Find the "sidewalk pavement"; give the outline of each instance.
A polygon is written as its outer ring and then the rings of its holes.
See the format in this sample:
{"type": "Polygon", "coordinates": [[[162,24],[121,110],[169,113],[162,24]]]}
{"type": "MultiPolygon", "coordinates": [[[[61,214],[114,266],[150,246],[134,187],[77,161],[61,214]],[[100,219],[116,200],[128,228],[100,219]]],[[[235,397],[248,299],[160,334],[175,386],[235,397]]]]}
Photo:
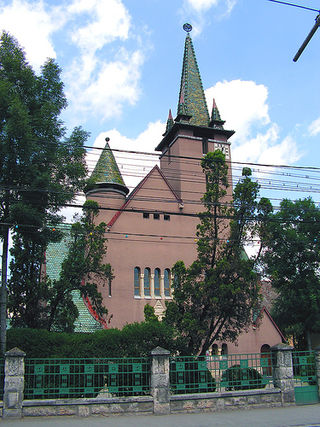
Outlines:
{"type": "Polygon", "coordinates": [[[291,426],[298,427],[315,426],[320,427],[320,404],[315,405],[309,405],[288,407],[225,411],[210,413],[186,414],[178,414],[162,416],[156,416],[152,415],[146,416],[111,416],[107,417],[93,416],[84,418],[60,416],[62,417],[38,417],[26,418],[19,420],[0,420],[1,427],[51,427],[55,426],[64,427],[151,427],[227,427],[287,427],[291,426]]]}

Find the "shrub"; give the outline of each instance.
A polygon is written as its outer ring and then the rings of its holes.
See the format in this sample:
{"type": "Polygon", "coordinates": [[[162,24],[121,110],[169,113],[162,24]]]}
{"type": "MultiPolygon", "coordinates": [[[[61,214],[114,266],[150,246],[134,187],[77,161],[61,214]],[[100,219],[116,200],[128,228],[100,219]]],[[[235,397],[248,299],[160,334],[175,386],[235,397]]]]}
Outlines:
{"type": "Polygon", "coordinates": [[[205,361],[198,361],[193,358],[180,360],[178,358],[170,363],[170,376],[171,394],[183,394],[207,392],[214,392],[216,389],[216,382],[207,367],[205,361]],[[183,369],[179,370],[179,364],[183,364],[183,369]]]}
{"type": "Polygon", "coordinates": [[[226,383],[226,390],[230,391],[233,390],[244,390],[251,389],[264,388],[266,384],[263,384],[262,380],[262,376],[256,369],[252,368],[241,368],[240,365],[235,365],[230,368],[226,369],[223,373],[222,378],[222,384],[226,383]]]}

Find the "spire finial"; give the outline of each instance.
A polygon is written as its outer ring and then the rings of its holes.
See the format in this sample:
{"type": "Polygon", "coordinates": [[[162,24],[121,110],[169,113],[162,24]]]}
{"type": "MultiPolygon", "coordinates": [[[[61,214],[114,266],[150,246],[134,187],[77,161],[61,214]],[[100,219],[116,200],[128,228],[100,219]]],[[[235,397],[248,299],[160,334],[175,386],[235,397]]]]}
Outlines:
{"type": "Polygon", "coordinates": [[[183,26],[184,31],[185,31],[189,34],[192,30],[192,25],[188,23],[185,23],[183,26]]]}

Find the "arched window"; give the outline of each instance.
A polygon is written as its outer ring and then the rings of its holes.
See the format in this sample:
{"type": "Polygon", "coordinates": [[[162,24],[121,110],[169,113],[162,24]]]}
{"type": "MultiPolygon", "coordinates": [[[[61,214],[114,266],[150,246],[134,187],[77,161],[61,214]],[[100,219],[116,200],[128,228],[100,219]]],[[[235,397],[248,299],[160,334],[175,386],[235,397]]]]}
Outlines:
{"type": "Polygon", "coordinates": [[[154,295],[156,296],[160,296],[160,269],[158,268],[156,268],[154,274],[154,295]]]}
{"type": "Polygon", "coordinates": [[[212,347],[212,355],[218,355],[218,346],[217,344],[213,344],[212,347]]]}
{"type": "Polygon", "coordinates": [[[150,288],[150,282],[151,274],[150,268],[145,268],[144,273],[144,294],[145,296],[149,296],[151,295],[150,288]]]}
{"type": "Polygon", "coordinates": [[[140,294],[140,269],[139,267],[135,267],[134,270],[134,296],[139,296],[140,294]]]}
{"type": "Polygon", "coordinates": [[[170,273],[170,269],[165,269],[164,272],[164,293],[166,297],[168,297],[170,296],[171,280],[170,273]]]}
{"type": "Polygon", "coordinates": [[[221,354],[224,355],[228,355],[228,347],[226,343],[223,343],[221,349],[221,354]]]}
{"type": "Polygon", "coordinates": [[[270,346],[271,345],[265,344],[261,346],[261,351],[260,349],[261,355],[261,364],[263,371],[263,375],[270,376],[272,375],[272,370],[271,363],[272,365],[271,359],[270,346]]]}

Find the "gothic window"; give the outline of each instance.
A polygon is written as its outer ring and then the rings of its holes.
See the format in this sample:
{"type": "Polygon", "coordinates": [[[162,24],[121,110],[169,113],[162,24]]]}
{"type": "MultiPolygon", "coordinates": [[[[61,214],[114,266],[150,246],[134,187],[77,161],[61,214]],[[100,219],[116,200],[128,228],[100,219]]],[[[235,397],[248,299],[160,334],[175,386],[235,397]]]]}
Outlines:
{"type": "Polygon", "coordinates": [[[164,293],[166,297],[169,297],[170,295],[171,280],[170,275],[170,269],[165,269],[164,272],[164,293]]]}
{"type": "Polygon", "coordinates": [[[156,268],[154,274],[154,295],[157,297],[161,296],[160,295],[160,269],[158,268],[156,268]]]}
{"type": "Polygon", "coordinates": [[[147,296],[151,296],[151,273],[150,268],[145,268],[144,273],[144,295],[147,296]]]}
{"type": "Polygon", "coordinates": [[[140,269],[139,267],[135,267],[134,270],[134,294],[135,296],[139,296],[140,294],[140,269]]]}

